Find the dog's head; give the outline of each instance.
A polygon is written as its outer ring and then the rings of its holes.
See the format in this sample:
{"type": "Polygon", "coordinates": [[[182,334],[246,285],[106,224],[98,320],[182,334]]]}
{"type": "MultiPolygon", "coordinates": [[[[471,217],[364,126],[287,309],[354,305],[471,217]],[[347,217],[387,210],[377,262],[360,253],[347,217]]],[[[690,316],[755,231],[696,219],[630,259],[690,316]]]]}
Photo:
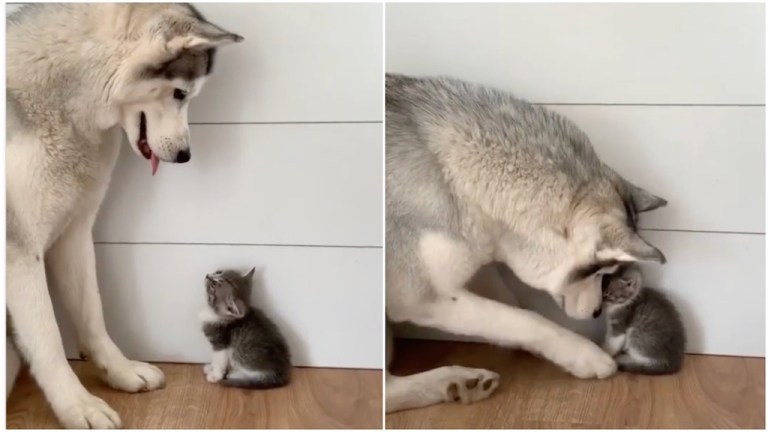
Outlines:
{"type": "Polygon", "coordinates": [[[187,115],[190,100],[200,92],[207,76],[211,73],[217,47],[243,40],[241,36],[226,31],[208,22],[191,5],[177,4],[152,5],[146,4],[123,4],[115,5],[118,24],[125,27],[126,45],[130,47],[116,74],[114,88],[110,95],[112,106],[116,106],[120,123],[134,152],[151,162],[154,174],[160,161],[178,163],[190,161],[189,130],[187,115]]]}
{"type": "Polygon", "coordinates": [[[636,229],[637,214],[655,209],[667,204],[664,200],[628,183],[618,189],[611,185],[609,190],[591,190],[588,197],[581,199],[568,213],[567,221],[563,229],[539,235],[516,238],[507,244],[504,254],[507,263],[521,280],[532,287],[547,291],[570,317],[582,319],[599,317],[602,309],[602,288],[604,275],[611,274],[626,264],[637,262],[667,262],[662,252],[641,238],[636,229]]]}

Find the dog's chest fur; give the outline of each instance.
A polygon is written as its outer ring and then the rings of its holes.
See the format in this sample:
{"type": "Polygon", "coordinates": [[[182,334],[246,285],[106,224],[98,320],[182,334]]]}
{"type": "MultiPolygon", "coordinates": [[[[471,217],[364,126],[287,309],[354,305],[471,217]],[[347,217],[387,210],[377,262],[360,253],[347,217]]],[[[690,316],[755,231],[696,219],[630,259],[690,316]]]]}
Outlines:
{"type": "Polygon", "coordinates": [[[25,231],[35,233],[36,238],[30,240],[37,246],[48,247],[64,230],[75,216],[89,216],[95,214],[105,194],[119,151],[119,145],[122,139],[122,132],[117,128],[87,138],[72,128],[49,123],[39,127],[26,126],[9,137],[6,150],[7,164],[7,203],[9,211],[14,213],[15,219],[34,229],[25,231]]]}

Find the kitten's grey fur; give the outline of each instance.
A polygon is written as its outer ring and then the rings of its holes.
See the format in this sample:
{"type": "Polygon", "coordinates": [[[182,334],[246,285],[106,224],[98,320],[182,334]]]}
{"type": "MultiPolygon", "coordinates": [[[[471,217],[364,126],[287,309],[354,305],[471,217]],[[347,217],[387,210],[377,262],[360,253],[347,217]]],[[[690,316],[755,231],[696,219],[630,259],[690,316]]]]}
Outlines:
{"type": "Polygon", "coordinates": [[[678,372],[682,366],[686,342],[685,332],[681,318],[675,306],[661,292],[643,286],[642,274],[636,265],[626,265],[621,267],[613,274],[604,274],[603,287],[604,306],[607,313],[607,331],[604,349],[615,357],[620,370],[643,374],[664,374],[678,372]]]}
{"type": "Polygon", "coordinates": [[[202,318],[204,323],[203,331],[213,347],[214,353],[211,364],[205,366],[206,377],[211,382],[219,382],[226,386],[264,389],[283,386],[288,384],[292,367],[288,345],[276,325],[260,310],[250,304],[254,269],[244,275],[232,270],[220,271],[206,275],[205,281],[207,297],[207,307],[202,318]]]}

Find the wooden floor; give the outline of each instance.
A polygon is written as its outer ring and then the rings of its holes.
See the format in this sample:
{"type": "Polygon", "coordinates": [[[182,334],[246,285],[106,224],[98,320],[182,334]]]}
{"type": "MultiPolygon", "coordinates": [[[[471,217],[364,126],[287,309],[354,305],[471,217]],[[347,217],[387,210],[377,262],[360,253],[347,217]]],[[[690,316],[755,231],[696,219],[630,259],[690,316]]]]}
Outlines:
{"type": "MultiPolygon", "coordinates": [[[[75,371],[88,389],[111,405],[120,414],[125,428],[178,429],[259,429],[263,428],[320,429],[382,429],[382,375],[380,371],[339,369],[300,368],[295,371],[292,384],[284,388],[269,390],[247,390],[226,388],[208,383],[203,376],[201,365],[158,364],[167,377],[167,388],[153,392],[137,394],[128,394],[112,390],[101,383],[89,363],[72,362],[75,371]]],[[[57,423],[41,392],[28,373],[23,371],[7,403],[7,428],[57,428],[57,423]]]]}
{"type": "Polygon", "coordinates": [[[486,368],[501,373],[501,385],[490,398],[472,405],[453,403],[386,415],[386,424],[388,429],[474,429],[497,428],[520,429],[546,428],[550,429],[567,428],[599,429],[604,428],[670,428],[674,429],[743,428],[765,429],[765,359],[691,355],[687,357],[682,372],[673,376],[654,377],[620,374],[606,380],[580,380],[570,376],[550,363],[527,354],[481,344],[404,340],[397,340],[395,350],[395,361],[392,370],[396,375],[410,374],[439,366],[455,364],[461,366],[486,368]]]}

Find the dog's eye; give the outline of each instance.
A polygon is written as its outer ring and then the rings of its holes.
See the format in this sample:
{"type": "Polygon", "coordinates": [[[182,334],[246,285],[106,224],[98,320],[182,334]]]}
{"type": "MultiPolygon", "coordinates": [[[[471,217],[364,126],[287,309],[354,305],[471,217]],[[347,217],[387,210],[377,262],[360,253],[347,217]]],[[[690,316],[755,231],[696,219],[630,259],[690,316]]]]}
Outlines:
{"type": "Polygon", "coordinates": [[[177,89],[174,89],[173,95],[174,99],[181,101],[182,101],[186,98],[187,94],[188,93],[180,89],[176,88],[177,89]]]}

